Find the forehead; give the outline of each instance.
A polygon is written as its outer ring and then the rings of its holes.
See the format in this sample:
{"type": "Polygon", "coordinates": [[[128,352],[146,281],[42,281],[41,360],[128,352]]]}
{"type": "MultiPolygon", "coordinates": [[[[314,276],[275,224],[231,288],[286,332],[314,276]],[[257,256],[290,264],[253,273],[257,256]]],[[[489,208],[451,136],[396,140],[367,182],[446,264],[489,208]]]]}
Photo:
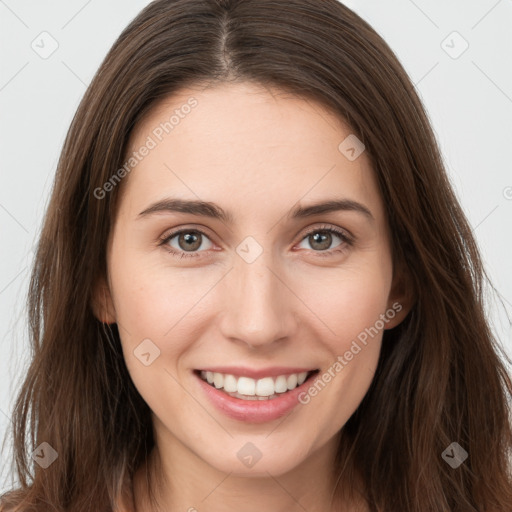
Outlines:
{"type": "Polygon", "coordinates": [[[238,202],[242,213],[251,214],[250,205],[257,207],[284,202],[288,208],[301,199],[324,199],[328,194],[349,195],[354,199],[374,203],[379,202],[379,194],[370,161],[364,152],[352,162],[340,149],[340,145],[348,137],[353,137],[349,126],[338,117],[317,102],[291,95],[286,92],[249,83],[223,84],[210,88],[186,88],[160,101],[137,125],[130,139],[127,158],[145,146],[150,148],[136,163],[123,184],[131,204],[138,208],[150,201],[170,193],[192,199],[238,202]]]}

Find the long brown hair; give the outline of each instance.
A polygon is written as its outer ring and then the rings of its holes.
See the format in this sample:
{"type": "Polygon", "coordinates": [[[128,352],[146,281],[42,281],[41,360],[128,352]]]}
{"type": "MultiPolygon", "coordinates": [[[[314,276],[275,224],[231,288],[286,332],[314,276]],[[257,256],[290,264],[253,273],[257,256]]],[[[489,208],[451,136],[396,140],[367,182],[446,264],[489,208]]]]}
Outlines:
{"type": "Polygon", "coordinates": [[[116,324],[109,330],[94,316],[92,304],[96,282],[107,276],[106,243],[115,215],[121,186],[114,187],[101,200],[94,194],[125,162],[127,142],[134,127],[157,101],[188,85],[246,81],[272,86],[321,103],[342,118],[367,148],[387,211],[395,270],[403,272],[416,299],[411,311],[398,327],[384,332],[378,369],[367,395],[343,428],[336,471],[343,483],[362,474],[365,497],[372,511],[399,512],[510,512],[512,506],[511,448],[512,430],[508,399],[512,396],[512,384],[503,361],[505,356],[486,319],[484,306],[487,278],[472,231],[452,191],[432,129],[414,87],[392,50],[366,22],[336,0],[156,0],[146,7],[120,35],[89,86],[71,124],[57,167],[55,182],[38,245],[29,289],[28,304],[33,357],[14,408],[12,431],[17,488],[3,496],[6,510],[111,511],[124,483],[146,459],[154,444],[149,408],[133,385],[124,361],[116,324]],[[45,441],[58,453],[58,459],[45,470],[29,456],[45,441]],[[469,456],[457,469],[450,466],[441,455],[455,441],[469,456]]]}

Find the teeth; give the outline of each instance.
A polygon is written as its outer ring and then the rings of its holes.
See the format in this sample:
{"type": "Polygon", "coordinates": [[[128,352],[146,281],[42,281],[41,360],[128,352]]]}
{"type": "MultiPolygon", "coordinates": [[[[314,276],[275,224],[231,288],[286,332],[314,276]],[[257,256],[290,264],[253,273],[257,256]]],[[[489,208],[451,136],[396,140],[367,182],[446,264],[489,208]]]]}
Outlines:
{"type": "Polygon", "coordinates": [[[297,380],[297,384],[300,385],[306,380],[308,372],[303,372],[299,374],[298,373],[297,380]]]}
{"type": "Polygon", "coordinates": [[[236,392],[238,391],[238,387],[237,380],[233,375],[225,375],[224,378],[223,387],[226,392],[236,392]]]}
{"type": "Polygon", "coordinates": [[[216,373],[214,373],[213,376],[214,378],[213,383],[216,388],[222,388],[224,379],[222,374],[216,373]]]}
{"type": "Polygon", "coordinates": [[[296,387],[297,387],[297,383],[298,381],[297,376],[296,374],[292,374],[288,376],[287,381],[287,386],[290,391],[296,387]]]}
{"type": "Polygon", "coordinates": [[[288,390],[287,385],[287,378],[284,376],[280,376],[276,378],[275,387],[275,392],[278,393],[283,393],[287,391],[288,390]]]}
{"type": "Polygon", "coordinates": [[[277,394],[281,394],[294,389],[299,385],[303,384],[307,377],[308,372],[302,372],[297,374],[283,375],[276,377],[265,377],[258,380],[243,376],[238,378],[230,374],[224,374],[208,371],[201,371],[201,378],[218,389],[223,389],[224,391],[240,398],[239,394],[254,399],[273,397],[277,394]]]}
{"type": "MultiPolygon", "coordinates": [[[[238,380],[237,392],[241,394],[255,396],[256,382],[254,379],[245,377],[240,377],[238,380]]],[[[214,373],[219,376],[223,379],[224,378],[222,374],[214,373]]]]}
{"type": "Polygon", "coordinates": [[[256,386],[256,390],[255,394],[259,396],[269,396],[273,395],[275,391],[275,387],[273,379],[269,377],[257,380],[256,386]]]}

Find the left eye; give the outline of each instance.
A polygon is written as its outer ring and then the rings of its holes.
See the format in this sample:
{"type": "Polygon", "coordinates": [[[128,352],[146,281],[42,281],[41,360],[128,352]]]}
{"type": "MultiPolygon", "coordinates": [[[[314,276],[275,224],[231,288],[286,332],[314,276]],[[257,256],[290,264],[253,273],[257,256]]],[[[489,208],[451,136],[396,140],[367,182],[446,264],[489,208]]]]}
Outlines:
{"type": "Polygon", "coordinates": [[[330,252],[341,245],[345,242],[349,243],[348,237],[342,232],[332,228],[326,228],[324,229],[317,229],[308,233],[302,240],[301,243],[307,242],[311,244],[316,252],[330,252]],[[341,242],[332,248],[333,236],[341,240],[341,242]]]}

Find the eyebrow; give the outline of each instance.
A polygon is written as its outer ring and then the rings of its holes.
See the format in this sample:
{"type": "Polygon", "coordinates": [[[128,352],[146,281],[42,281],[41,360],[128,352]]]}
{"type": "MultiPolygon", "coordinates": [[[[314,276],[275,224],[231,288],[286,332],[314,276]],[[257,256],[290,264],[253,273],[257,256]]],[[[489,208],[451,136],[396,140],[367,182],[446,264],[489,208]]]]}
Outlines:
{"type": "MultiPolygon", "coordinates": [[[[161,212],[173,212],[184,213],[218,219],[226,223],[233,223],[234,217],[232,213],[224,210],[219,206],[214,203],[197,200],[186,200],[175,198],[165,198],[154,203],[139,213],[138,218],[144,217],[161,212]]],[[[341,198],[319,202],[306,206],[299,206],[290,211],[287,217],[293,219],[300,219],[338,211],[353,211],[363,214],[368,220],[373,221],[375,220],[371,212],[365,205],[350,199],[341,198]]]]}

